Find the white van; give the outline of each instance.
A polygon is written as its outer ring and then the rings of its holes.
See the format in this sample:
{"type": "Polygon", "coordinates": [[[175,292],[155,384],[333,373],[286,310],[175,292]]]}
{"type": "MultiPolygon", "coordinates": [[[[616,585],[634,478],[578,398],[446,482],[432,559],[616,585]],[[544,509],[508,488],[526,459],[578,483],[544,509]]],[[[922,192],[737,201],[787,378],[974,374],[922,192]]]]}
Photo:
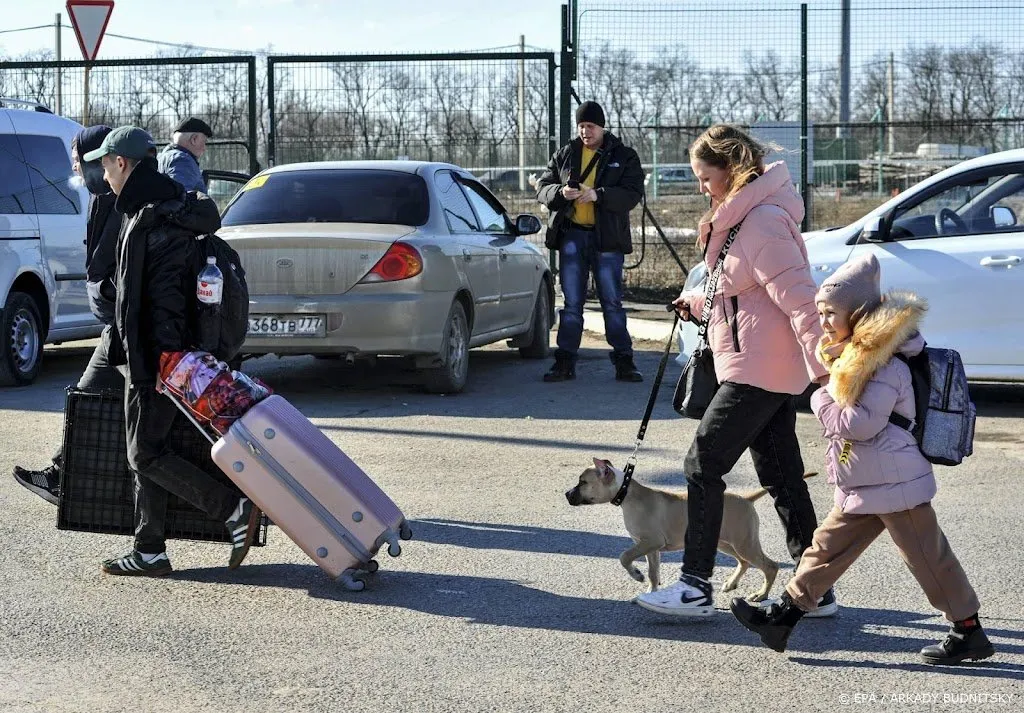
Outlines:
{"type": "Polygon", "coordinates": [[[0,98],[0,307],[0,386],[27,385],[35,379],[40,370],[43,344],[96,337],[103,326],[90,312],[86,290],[85,249],[88,196],[85,187],[74,187],[70,156],[71,141],[82,125],[54,114],[44,107],[31,102],[0,98]]]}

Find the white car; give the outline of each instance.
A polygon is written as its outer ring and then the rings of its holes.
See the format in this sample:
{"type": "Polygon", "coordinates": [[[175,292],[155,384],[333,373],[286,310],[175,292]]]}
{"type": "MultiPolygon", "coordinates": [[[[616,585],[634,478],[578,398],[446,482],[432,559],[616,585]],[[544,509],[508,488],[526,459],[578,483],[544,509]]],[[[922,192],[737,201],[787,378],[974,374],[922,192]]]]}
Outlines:
{"type": "Polygon", "coordinates": [[[90,313],[86,289],[85,248],[88,191],[71,180],[70,143],[75,134],[83,128],[78,123],[54,114],[34,103],[0,97],[0,386],[31,384],[39,372],[44,344],[94,337],[100,333],[103,325],[90,313]]]}
{"type": "MultiPolygon", "coordinates": [[[[967,160],[917,183],[849,226],[804,233],[814,282],[821,284],[840,264],[870,251],[881,263],[882,292],[895,288],[911,290],[928,300],[929,308],[921,330],[929,345],[951,347],[960,353],[969,379],[984,381],[1024,382],[1024,169],[1024,150],[1018,149],[967,160]]],[[[697,329],[687,322],[680,334],[684,356],[697,345],[697,329]]],[[[686,290],[700,284],[706,275],[701,263],[687,277],[686,290]]]]}

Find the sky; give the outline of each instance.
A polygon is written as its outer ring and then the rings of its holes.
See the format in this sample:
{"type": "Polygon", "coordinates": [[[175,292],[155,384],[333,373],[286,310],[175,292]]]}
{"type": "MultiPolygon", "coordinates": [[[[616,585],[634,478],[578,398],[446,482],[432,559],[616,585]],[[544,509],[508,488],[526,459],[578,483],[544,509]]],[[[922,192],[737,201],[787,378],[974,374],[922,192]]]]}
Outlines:
{"type": "MultiPolygon", "coordinates": [[[[161,46],[116,38],[113,34],[223,49],[258,51],[271,47],[275,53],[376,53],[464,51],[517,45],[522,34],[528,47],[557,50],[560,37],[560,0],[517,0],[510,2],[483,0],[117,0],[97,58],[107,59],[153,55],[161,46]]],[[[71,26],[63,0],[0,0],[0,52],[14,56],[40,49],[53,49],[55,43],[54,18],[60,12],[65,25],[71,26]],[[52,27],[15,33],[9,30],[46,24],[52,27]]],[[[73,30],[63,30],[62,51],[63,59],[82,59],[73,30]]]]}

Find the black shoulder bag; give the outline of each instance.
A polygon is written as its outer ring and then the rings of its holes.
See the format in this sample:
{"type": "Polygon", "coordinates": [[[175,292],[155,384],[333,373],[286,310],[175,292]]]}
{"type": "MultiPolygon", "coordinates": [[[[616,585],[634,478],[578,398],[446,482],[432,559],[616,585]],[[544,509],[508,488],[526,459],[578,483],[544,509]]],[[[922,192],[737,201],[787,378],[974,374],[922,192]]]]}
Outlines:
{"type": "Polygon", "coordinates": [[[740,229],[742,222],[731,229],[721,250],[712,273],[707,279],[705,287],[705,298],[698,331],[699,342],[683,369],[673,395],[673,408],[682,416],[700,420],[706,411],[719,386],[715,370],[712,351],[707,338],[707,331],[714,297],[727,253],[740,229]]]}

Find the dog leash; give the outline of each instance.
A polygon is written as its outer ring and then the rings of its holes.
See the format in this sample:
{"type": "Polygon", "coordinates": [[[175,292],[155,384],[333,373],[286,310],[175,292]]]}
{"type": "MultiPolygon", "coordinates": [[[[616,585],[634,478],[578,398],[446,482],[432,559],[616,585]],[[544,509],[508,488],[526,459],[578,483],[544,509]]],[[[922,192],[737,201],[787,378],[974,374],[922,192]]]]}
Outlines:
{"type": "Polygon", "coordinates": [[[668,305],[667,310],[675,312],[675,317],[669,337],[661,359],[642,421],[637,435],[632,454],[628,457],[624,472],[623,483],[610,503],[615,506],[620,506],[626,496],[637,461],[637,454],[642,444],[656,401],[657,396],[664,374],[670,353],[675,331],[679,321],[679,316],[673,305],[668,305]]]}

